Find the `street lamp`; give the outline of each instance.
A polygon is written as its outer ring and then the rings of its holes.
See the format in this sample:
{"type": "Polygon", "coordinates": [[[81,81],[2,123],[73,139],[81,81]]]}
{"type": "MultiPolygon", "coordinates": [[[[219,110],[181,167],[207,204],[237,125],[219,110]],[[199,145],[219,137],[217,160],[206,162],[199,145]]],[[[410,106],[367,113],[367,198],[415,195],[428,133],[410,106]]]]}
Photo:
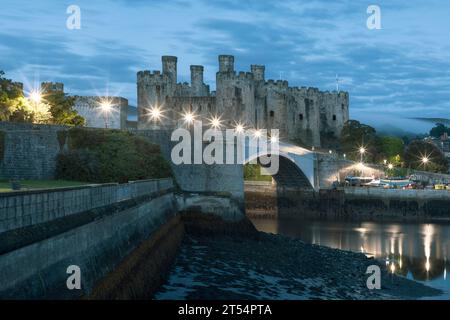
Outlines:
{"type": "Polygon", "coordinates": [[[189,112],[184,113],[183,117],[184,123],[188,125],[189,126],[194,122],[195,118],[195,117],[194,113],[189,111],[189,112]]]}
{"type": "Polygon", "coordinates": [[[30,92],[29,97],[30,100],[37,104],[41,102],[42,98],[42,94],[38,91],[40,90],[34,90],[30,92]]]}
{"type": "Polygon", "coordinates": [[[388,169],[392,170],[394,166],[392,166],[394,165],[390,163],[389,165],[388,163],[388,169]]]}
{"type": "Polygon", "coordinates": [[[161,110],[157,107],[152,107],[150,110],[149,114],[151,119],[154,121],[159,121],[161,119],[162,115],[162,114],[161,110]]]}
{"type": "Polygon", "coordinates": [[[235,132],[239,134],[242,133],[243,133],[244,129],[244,126],[242,124],[238,123],[237,123],[235,127],[235,132]]]}
{"type": "Polygon", "coordinates": [[[163,110],[158,106],[152,106],[148,111],[148,115],[151,121],[153,121],[153,124],[156,130],[156,126],[157,122],[159,122],[163,116],[163,110]]]}
{"type": "Polygon", "coordinates": [[[261,136],[261,130],[257,129],[254,131],[254,137],[256,138],[260,138],[261,136]]]}
{"type": "Polygon", "coordinates": [[[109,113],[111,112],[112,108],[111,102],[108,100],[104,100],[100,102],[100,107],[103,114],[105,124],[105,128],[108,128],[109,113]]]}
{"type": "Polygon", "coordinates": [[[365,147],[361,146],[359,149],[359,152],[361,156],[361,164],[363,161],[363,155],[364,155],[366,151],[365,147]]]}
{"type": "Polygon", "coordinates": [[[429,162],[429,158],[427,156],[423,156],[421,160],[422,163],[425,169],[426,169],[426,167],[429,162]]]}
{"type": "Polygon", "coordinates": [[[277,143],[278,141],[278,137],[276,136],[271,136],[270,138],[270,142],[273,143],[277,143]]]}
{"type": "Polygon", "coordinates": [[[214,117],[210,119],[210,124],[213,129],[220,129],[221,125],[221,117],[215,116],[214,117]]]}

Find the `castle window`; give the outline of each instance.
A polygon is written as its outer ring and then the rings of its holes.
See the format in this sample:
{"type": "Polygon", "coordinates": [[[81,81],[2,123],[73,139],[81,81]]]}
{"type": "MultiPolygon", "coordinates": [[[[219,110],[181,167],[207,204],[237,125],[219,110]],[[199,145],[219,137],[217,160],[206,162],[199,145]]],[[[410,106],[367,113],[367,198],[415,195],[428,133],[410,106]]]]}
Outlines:
{"type": "Polygon", "coordinates": [[[333,115],[333,121],[336,121],[337,117],[336,119],[336,115],[333,115]]]}
{"type": "Polygon", "coordinates": [[[299,120],[303,121],[301,120],[303,120],[303,115],[301,112],[299,115],[299,120]]]}
{"type": "Polygon", "coordinates": [[[274,117],[274,111],[270,111],[270,117],[274,117]]]}

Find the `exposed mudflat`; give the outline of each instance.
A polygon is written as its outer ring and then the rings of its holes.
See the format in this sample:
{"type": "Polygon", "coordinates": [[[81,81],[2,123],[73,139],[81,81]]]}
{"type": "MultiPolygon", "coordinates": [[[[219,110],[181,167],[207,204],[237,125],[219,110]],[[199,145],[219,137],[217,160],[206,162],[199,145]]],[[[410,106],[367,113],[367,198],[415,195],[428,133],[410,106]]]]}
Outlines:
{"type": "Polygon", "coordinates": [[[196,236],[186,235],[178,257],[165,284],[154,295],[155,299],[292,299],[414,299],[440,295],[441,291],[389,273],[381,262],[367,257],[363,254],[339,250],[305,243],[299,240],[277,235],[261,233],[255,239],[241,238],[196,236]],[[380,290],[368,290],[366,283],[367,279],[370,275],[366,273],[367,267],[374,264],[379,265],[382,271],[380,290]]]}

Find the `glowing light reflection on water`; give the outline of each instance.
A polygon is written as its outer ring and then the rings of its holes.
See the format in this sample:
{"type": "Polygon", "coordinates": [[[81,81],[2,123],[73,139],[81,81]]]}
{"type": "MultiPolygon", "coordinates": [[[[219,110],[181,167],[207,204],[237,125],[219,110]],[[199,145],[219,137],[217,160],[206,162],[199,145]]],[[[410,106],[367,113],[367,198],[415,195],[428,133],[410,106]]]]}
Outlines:
{"type": "Polygon", "coordinates": [[[430,286],[444,290],[446,293],[445,297],[450,299],[450,279],[447,279],[447,269],[449,265],[447,258],[450,247],[450,223],[408,223],[362,222],[324,221],[311,221],[300,219],[279,220],[269,219],[255,219],[251,220],[259,231],[285,235],[298,238],[306,242],[340,249],[361,252],[381,260],[385,260],[388,270],[411,279],[423,282],[430,286]]]}

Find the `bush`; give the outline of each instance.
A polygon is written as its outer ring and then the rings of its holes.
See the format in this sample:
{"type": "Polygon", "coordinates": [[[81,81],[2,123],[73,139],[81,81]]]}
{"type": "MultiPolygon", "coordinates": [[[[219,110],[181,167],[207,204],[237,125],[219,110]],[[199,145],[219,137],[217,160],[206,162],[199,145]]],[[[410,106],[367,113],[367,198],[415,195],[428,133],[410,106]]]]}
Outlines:
{"type": "Polygon", "coordinates": [[[102,130],[94,129],[74,128],[68,131],[68,144],[69,150],[61,154],[58,158],[57,178],[62,179],[103,183],[108,182],[116,182],[123,183],[133,180],[170,177],[172,175],[170,166],[163,157],[158,146],[150,143],[144,138],[119,130],[102,130]]]}
{"type": "Polygon", "coordinates": [[[63,153],[58,154],[57,160],[56,175],[58,179],[65,180],[83,181],[90,182],[96,182],[99,171],[99,167],[97,158],[93,152],[88,150],[70,150],[63,153]]]}

